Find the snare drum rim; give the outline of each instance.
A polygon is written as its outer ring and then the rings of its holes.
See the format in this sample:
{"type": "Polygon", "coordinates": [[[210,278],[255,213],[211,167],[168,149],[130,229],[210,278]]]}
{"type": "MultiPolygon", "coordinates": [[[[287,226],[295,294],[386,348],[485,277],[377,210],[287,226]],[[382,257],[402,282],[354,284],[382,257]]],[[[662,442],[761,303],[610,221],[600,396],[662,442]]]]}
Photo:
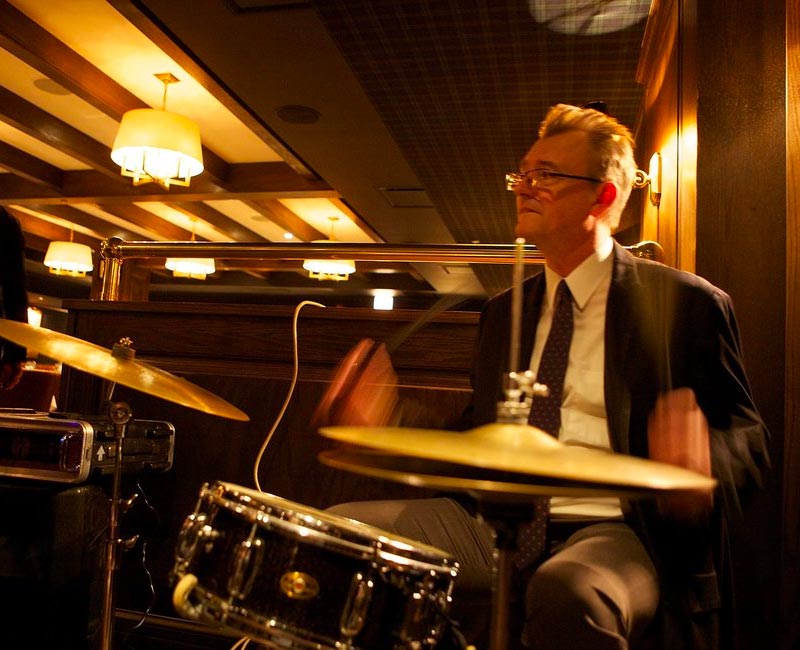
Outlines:
{"type": "Polygon", "coordinates": [[[252,522],[266,529],[274,528],[303,536],[306,540],[325,545],[329,544],[360,557],[374,557],[401,570],[419,570],[451,574],[457,571],[458,565],[454,557],[438,548],[398,536],[361,522],[315,509],[266,492],[260,492],[237,484],[216,480],[213,484],[205,484],[201,490],[201,499],[206,499],[225,509],[244,515],[252,522]],[[331,532],[344,533],[348,536],[337,536],[331,532]]]}

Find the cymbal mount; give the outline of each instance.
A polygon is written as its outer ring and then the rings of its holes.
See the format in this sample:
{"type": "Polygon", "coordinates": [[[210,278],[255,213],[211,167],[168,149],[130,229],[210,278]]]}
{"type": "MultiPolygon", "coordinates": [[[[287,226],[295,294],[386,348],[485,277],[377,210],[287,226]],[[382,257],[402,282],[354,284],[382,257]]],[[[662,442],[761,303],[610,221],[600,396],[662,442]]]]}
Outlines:
{"type": "Polygon", "coordinates": [[[529,370],[522,372],[511,371],[504,375],[503,386],[504,400],[497,403],[497,421],[502,423],[523,424],[527,423],[532,401],[536,397],[546,397],[550,394],[547,386],[536,381],[534,373],[529,370]]]}

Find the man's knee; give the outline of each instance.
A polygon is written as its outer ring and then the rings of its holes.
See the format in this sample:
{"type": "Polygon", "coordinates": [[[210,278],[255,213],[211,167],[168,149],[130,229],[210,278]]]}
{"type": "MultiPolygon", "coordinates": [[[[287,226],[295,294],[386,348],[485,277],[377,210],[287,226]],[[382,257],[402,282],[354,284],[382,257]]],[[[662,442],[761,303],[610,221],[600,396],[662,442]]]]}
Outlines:
{"type": "Polygon", "coordinates": [[[525,599],[526,633],[529,644],[535,648],[559,647],[561,643],[574,643],[564,647],[592,647],[596,650],[603,648],[627,648],[625,624],[617,604],[598,587],[585,566],[569,562],[544,563],[528,582],[525,599]]]}

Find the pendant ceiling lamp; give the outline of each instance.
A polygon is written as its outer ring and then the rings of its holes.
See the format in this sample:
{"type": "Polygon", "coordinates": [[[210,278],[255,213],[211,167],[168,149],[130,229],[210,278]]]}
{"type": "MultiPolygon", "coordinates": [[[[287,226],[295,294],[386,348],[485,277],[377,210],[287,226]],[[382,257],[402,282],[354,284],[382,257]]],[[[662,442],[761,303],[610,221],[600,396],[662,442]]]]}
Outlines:
{"type": "Polygon", "coordinates": [[[92,249],[88,246],[73,241],[73,231],[70,229],[70,241],[51,241],[45,254],[44,265],[48,267],[50,273],[58,275],[67,275],[73,277],[85,277],[87,273],[93,270],[92,249]]]}
{"type": "MultiPolygon", "coordinates": [[[[348,280],[350,274],[354,273],[356,269],[354,260],[330,259],[306,259],[303,263],[303,268],[309,272],[309,277],[313,279],[323,280],[344,281],[348,280]]],[[[340,218],[336,216],[332,216],[328,218],[331,223],[331,230],[330,239],[326,240],[317,240],[312,243],[328,243],[334,241],[334,230],[335,224],[340,218]]]]}
{"type": "Polygon", "coordinates": [[[197,124],[182,115],[166,111],[167,92],[169,85],[179,80],[169,72],[154,75],[165,85],[161,109],[133,109],[124,114],[111,151],[111,159],[120,166],[122,175],[133,179],[133,185],[155,182],[168,189],[171,185],[188,186],[192,177],[200,174],[203,170],[201,138],[197,124]]]}
{"type": "MultiPolygon", "coordinates": [[[[173,272],[173,277],[181,277],[201,280],[205,280],[207,275],[215,273],[215,260],[212,258],[167,258],[165,262],[165,267],[173,272]]],[[[195,242],[195,231],[196,223],[193,219],[191,241],[195,242]]]]}

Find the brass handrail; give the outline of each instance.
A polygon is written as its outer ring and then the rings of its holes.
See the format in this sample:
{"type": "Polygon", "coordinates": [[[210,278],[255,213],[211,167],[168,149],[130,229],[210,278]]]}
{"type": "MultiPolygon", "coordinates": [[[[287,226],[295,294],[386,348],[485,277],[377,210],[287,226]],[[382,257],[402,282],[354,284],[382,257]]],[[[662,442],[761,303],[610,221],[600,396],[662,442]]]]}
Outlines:
{"type": "MultiPolygon", "coordinates": [[[[310,257],[329,259],[351,259],[359,261],[450,263],[478,263],[513,264],[516,260],[516,248],[514,244],[391,244],[331,242],[317,243],[273,243],[173,241],[169,242],[139,241],[125,241],[116,236],[102,241],[100,252],[101,300],[118,301],[122,262],[126,260],[172,257],[206,257],[224,259],[303,260],[310,257]]],[[[642,242],[628,249],[640,256],[660,259],[664,253],[656,242],[642,242]]],[[[543,256],[533,245],[524,245],[524,260],[526,264],[543,262],[543,256]]]]}

